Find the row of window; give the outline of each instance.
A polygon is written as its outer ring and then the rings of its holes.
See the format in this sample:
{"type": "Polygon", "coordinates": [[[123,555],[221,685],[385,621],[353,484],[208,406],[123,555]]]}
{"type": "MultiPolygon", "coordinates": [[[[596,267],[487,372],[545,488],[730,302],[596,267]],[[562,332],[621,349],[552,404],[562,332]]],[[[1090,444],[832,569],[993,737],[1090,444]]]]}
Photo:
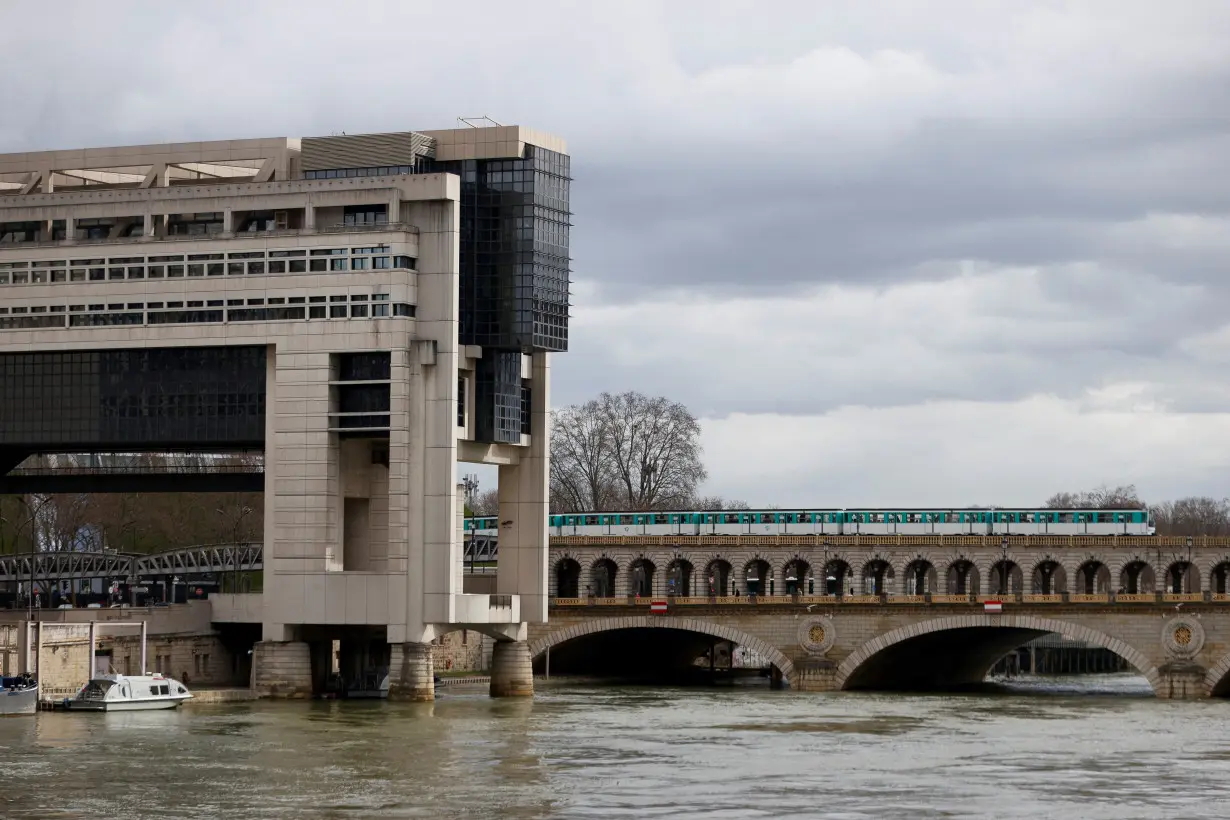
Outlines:
{"type": "MultiPolygon", "coordinates": [[[[367,249],[355,248],[353,257],[346,256],[347,249],[312,251],[311,258],[305,258],[305,251],[273,251],[267,260],[264,252],[232,253],[223,261],[223,254],[193,254],[169,256],[150,256],[148,266],[139,258],[127,262],[120,259],[83,259],[70,261],[74,267],[37,267],[25,268],[29,263],[0,263],[0,285],[12,285],[197,277],[299,273],[344,272],[393,269],[416,270],[417,259],[406,255],[359,255],[367,249]]],[[[64,265],[63,261],[49,264],[64,265]]]]}
{"type": "Polygon", "coordinates": [[[77,305],[38,306],[26,308],[0,308],[0,330],[76,327],[214,322],[270,321],[312,319],[414,317],[415,305],[390,302],[387,294],[339,296],[324,296],[252,299],[208,300],[77,305]]]}

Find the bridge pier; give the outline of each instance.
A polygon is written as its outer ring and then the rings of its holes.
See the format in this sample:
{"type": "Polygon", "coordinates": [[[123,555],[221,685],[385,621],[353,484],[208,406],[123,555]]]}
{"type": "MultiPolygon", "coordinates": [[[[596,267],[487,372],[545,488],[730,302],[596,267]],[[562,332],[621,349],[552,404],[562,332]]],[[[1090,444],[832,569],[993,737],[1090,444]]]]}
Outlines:
{"type": "Polygon", "coordinates": [[[310,698],[313,692],[311,655],[309,644],[302,641],[260,641],[253,646],[252,681],[251,686],[255,695],[261,698],[292,699],[310,698]]]}
{"type": "Polygon", "coordinates": [[[431,645],[420,643],[401,643],[391,645],[390,678],[389,700],[395,700],[425,702],[434,700],[434,668],[431,645]]]}
{"type": "Polygon", "coordinates": [[[796,666],[795,679],[791,681],[792,687],[798,691],[809,692],[828,692],[835,691],[838,687],[836,682],[837,664],[827,659],[806,660],[800,666],[796,666]]]}
{"type": "Polygon", "coordinates": [[[533,697],[533,685],[532,664],[528,641],[499,641],[494,644],[492,654],[490,680],[490,697],[533,697]]]}
{"type": "Polygon", "coordinates": [[[1155,688],[1156,696],[1163,699],[1196,700],[1208,697],[1205,681],[1207,670],[1202,666],[1193,662],[1180,660],[1162,665],[1158,670],[1158,678],[1155,688]]]}

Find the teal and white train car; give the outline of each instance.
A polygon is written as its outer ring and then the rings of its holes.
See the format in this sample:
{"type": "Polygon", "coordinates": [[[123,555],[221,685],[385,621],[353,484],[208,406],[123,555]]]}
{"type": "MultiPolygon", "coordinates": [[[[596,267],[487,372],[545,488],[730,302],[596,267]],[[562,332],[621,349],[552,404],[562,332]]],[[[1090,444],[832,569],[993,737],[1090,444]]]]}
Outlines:
{"type": "Polygon", "coordinates": [[[550,515],[548,522],[550,533],[554,535],[610,535],[614,536],[651,535],[697,535],[693,513],[675,512],[649,512],[631,513],[605,512],[550,515]]]}
{"type": "Polygon", "coordinates": [[[841,533],[843,511],[835,509],[823,510],[810,510],[712,511],[692,513],[698,525],[698,535],[796,535],[811,534],[836,535],[841,533]]]}
{"type": "MultiPolygon", "coordinates": [[[[619,512],[561,514],[549,516],[549,534],[558,536],[717,535],[1048,535],[1154,535],[1153,521],[1147,510],[965,509],[830,509],[802,510],[619,512]]],[[[465,519],[465,536],[498,536],[498,517],[490,516],[465,519]]]]}
{"type": "Polygon", "coordinates": [[[464,519],[463,532],[464,536],[469,537],[473,535],[480,535],[494,537],[498,535],[498,518],[493,516],[488,517],[470,517],[464,519]]]}
{"type": "Polygon", "coordinates": [[[992,534],[1019,535],[1049,534],[1056,535],[1155,535],[1155,527],[1151,514],[1146,510],[1093,510],[1027,509],[1017,510],[1001,509],[992,512],[992,534]]]}

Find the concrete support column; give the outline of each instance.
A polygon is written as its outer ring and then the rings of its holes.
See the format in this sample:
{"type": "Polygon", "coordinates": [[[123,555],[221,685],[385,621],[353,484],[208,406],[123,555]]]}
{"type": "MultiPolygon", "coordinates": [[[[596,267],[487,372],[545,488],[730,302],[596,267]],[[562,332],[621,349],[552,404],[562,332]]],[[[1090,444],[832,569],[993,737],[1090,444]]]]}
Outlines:
{"type": "MultiPolygon", "coordinates": [[[[550,413],[549,408],[550,368],[549,353],[534,353],[531,362],[531,438],[528,452],[524,452],[518,465],[500,465],[498,483],[499,516],[501,523],[497,577],[497,591],[501,594],[519,595],[521,618],[528,623],[545,623],[547,619],[548,589],[548,522],[550,413]]],[[[628,566],[620,566],[616,581],[615,595],[628,595],[628,566]]]]}
{"type": "Polygon", "coordinates": [[[309,202],[304,206],[304,221],[303,226],[305,230],[312,231],[316,230],[316,218],[314,205],[309,202]]]}
{"type": "Polygon", "coordinates": [[[259,698],[302,699],[312,696],[312,687],[310,648],[306,642],[296,641],[281,642],[273,641],[260,641],[253,646],[253,691],[259,698]]]}
{"type": "Polygon", "coordinates": [[[533,697],[532,664],[527,641],[499,641],[493,647],[490,677],[490,697],[533,697]]]}
{"type": "Polygon", "coordinates": [[[389,223],[394,224],[400,222],[400,208],[401,202],[400,197],[400,193],[395,193],[387,205],[387,215],[389,223]]]}
{"type": "Polygon", "coordinates": [[[71,244],[75,242],[75,218],[70,216],[65,218],[65,241],[67,244],[71,244]]]}
{"type": "Polygon", "coordinates": [[[426,702],[434,700],[434,669],[431,644],[423,643],[402,643],[391,646],[389,699],[394,700],[426,702]]]}
{"type": "Polygon", "coordinates": [[[233,236],[234,230],[233,210],[229,207],[224,209],[223,214],[223,219],[222,236],[227,237],[233,236]]]}

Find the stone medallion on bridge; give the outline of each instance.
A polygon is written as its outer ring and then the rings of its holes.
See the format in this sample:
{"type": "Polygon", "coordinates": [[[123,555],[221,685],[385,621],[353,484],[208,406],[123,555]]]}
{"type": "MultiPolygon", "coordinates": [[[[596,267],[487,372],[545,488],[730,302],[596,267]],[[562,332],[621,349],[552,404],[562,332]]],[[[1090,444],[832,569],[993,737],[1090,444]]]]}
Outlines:
{"type": "Polygon", "coordinates": [[[818,617],[805,619],[800,625],[798,631],[798,640],[800,645],[811,654],[825,654],[833,645],[836,638],[836,631],[833,623],[829,618],[818,617]]]}
{"type": "Polygon", "coordinates": [[[1197,654],[1203,646],[1205,638],[1203,627],[1196,619],[1188,617],[1178,617],[1170,620],[1164,625],[1162,632],[1162,641],[1167,651],[1173,656],[1189,658],[1197,654]]]}

